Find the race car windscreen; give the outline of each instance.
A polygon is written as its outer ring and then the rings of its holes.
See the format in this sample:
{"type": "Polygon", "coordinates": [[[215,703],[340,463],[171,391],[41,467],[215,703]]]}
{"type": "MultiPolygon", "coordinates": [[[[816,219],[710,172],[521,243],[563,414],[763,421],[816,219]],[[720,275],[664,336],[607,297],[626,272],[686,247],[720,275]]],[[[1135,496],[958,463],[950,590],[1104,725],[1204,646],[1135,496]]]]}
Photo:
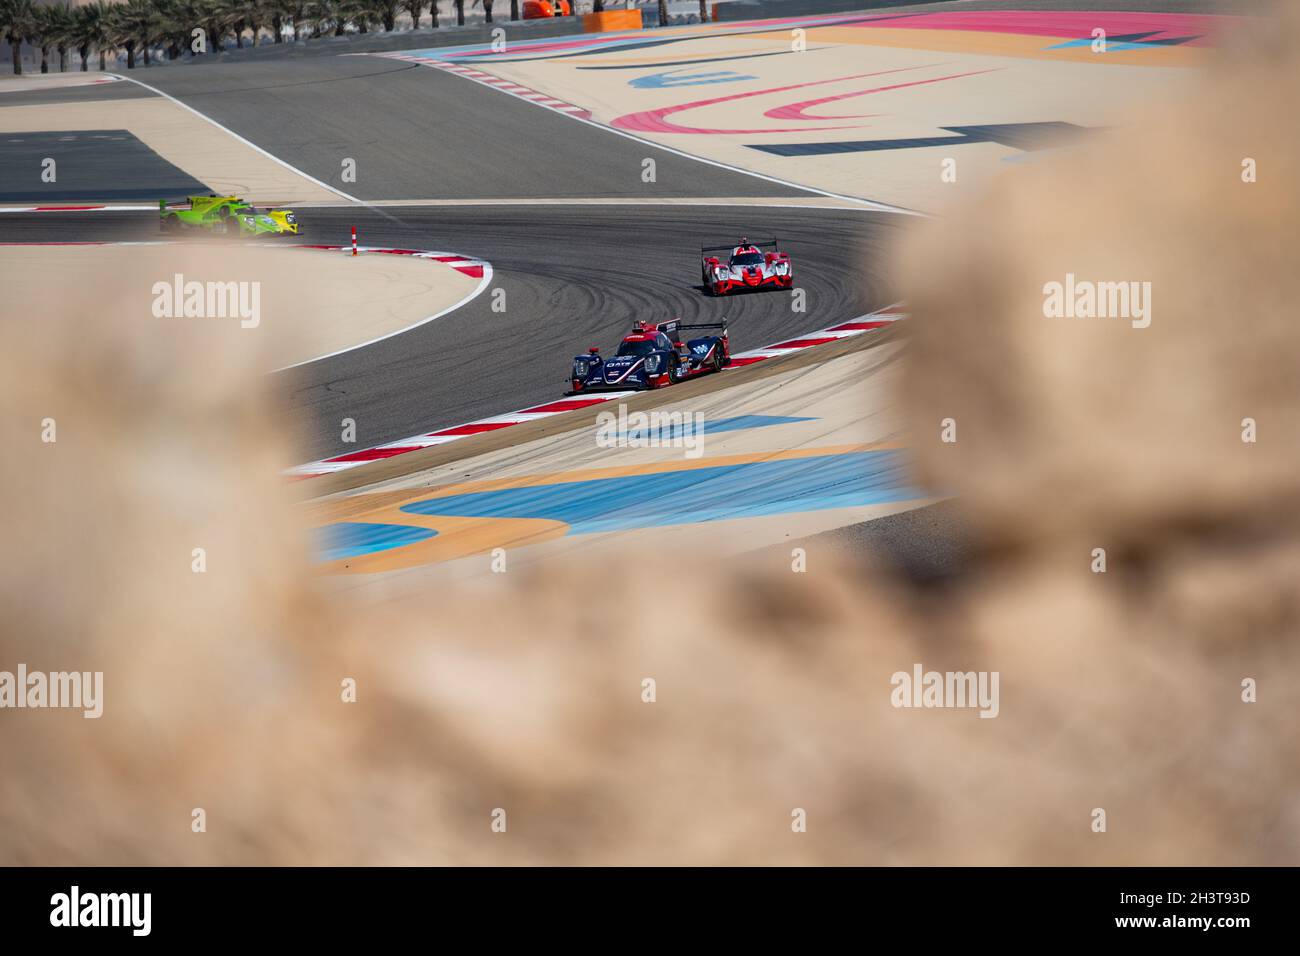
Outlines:
{"type": "Polygon", "coordinates": [[[731,265],[736,266],[743,266],[762,265],[764,261],[763,253],[751,252],[733,255],[731,261],[731,265]]]}
{"type": "Polygon", "coordinates": [[[621,344],[617,353],[619,355],[645,356],[656,350],[655,343],[650,339],[638,341],[626,341],[621,344]]]}

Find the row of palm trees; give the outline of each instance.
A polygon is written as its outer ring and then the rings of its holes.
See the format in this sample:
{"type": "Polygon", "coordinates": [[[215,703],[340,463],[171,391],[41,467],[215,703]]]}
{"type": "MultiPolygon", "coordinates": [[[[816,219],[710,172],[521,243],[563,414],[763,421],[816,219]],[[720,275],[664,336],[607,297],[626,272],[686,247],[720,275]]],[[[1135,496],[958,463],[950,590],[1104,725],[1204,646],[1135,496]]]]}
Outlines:
{"type": "MultiPolygon", "coordinates": [[[[431,14],[433,28],[439,26],[437,0],[126,0],[122,3],[99,0],[77,7],[65,0],[42,6],[31,0],[0,0],[0,35],[10,44],[14,74],[22,74],[20,47],[23,40],[40,53],[40,72],[49,73],[51,52],[57,53],[60,72],[66,70],[70,51],[79,54],[81,70],[86,70],[92,51],[98,55],[100,71],[105,69],[107,57],[125,51],[128,69],[136,67],[138,53],[147,67],[155,50],[174,60],[186,53],[219,53],[228,37],[241,49],[250,33],[253,47],[266,30],[272,43],[283,43],[287,27],[294,38],[308,40],[352,32],[393,31],[400,12],[405,11],[416,29],[426,9],[431,14]]],[[[494,0],[470,0],[473,7],[482,6],[487,22],[493,22],[494,0]]],[[[464,25],[466,0],[452,0],[457,24],[464,25]]],[[[658,0],[660,24],[668,24],[668,0],[658,0]]],[[[509,0],[509,19],[519,19],[521,0],[509,0]]],[[[707,19],[707,0],[700,0],[701,19],[707,19]]],[[[594,0],[593,11],[602,12],[604,0],[594,0]]]]}

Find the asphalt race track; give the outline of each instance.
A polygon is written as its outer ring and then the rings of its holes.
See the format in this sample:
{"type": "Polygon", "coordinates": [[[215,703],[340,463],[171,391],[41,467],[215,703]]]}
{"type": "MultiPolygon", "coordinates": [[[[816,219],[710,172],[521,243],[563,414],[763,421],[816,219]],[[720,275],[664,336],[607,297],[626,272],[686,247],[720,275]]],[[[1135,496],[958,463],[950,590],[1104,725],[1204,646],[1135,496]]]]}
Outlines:
{"type": "MultiPolygon", "coordinates": [[[[388,340],[284,372],[306,440],[305,461],[356,449],[339,442],[341,418],[356,419],[359,444],[373,445],[555,399],[563,394],[572,357],[593,345],[611,349],[634,319],[729,320],[734,351],[758,347],[867,312],[892,301],[877,258],[902,216],[852,211],[707,207],[577,206],[310,208],[300,213],[305,242],[345,244],[355,223],[362,245],[448,250],[489,260],[494,268],[493,288],[504,289],[506,312],[493,312],[490,290],[456,312],[388,340]],[[791,293],[763,292],[716,299],[704,295],[698,285],[698,245],[732,238],[743,231],[754,237],[775,234],[793,254],[797,286],[806,290],[807,312],[793,313],[791,293]]],[[[6,214],[4,221],[9,242],[146,240],[159,238],[156,213],[6,214]]]]}
{"type": "MultiPolygon", "coordinates": [[[[291,371],[296,407],[303,411],[313,459],[352,450],[337,443],[341,417],[382,426],[380,434],[357,436],[368,445],[556,399],[565,391],[572,357],[595,345],[609,351],[635,320],[729,321],[734,351],[758,347],[855,316],[890,303],[889,290],[865,268],[880,240],[862,241],[862,232],[887,232],[900,217],[845,213],[833,218],[817,211],[658,207],[386,208],[397,224],[375,216],[357,222],[366,244],[435,248],[487,259],[494,267],[493,288],[505,291],[505,313],[494,312],[491,290],[458,311],[393,339],[291,371]],[[791,293],[753,293],[720,299],[705,296],[698,286],[699,244],[728,240],[741,233],[779,236],[795,258],[796,284],[807,292],[807,312],[793,313],[791,293]]],[[[332,209],[303,215],[311,240],[343,241],[355,212],[332,209]]]]}
{"type": "Polygon", "coordinates": [[[811,195],[808,191],[716,167],[586,124],[439,70],[380,57],[348,56],[288,62],[232,64],[148,71],[141,79],[319,180],[362,200],[546,198],[769,197],[811,195]],[[656,159],[655,182],[643,182],[641,165],[647,156],[656,159]],[[341,177],[343,158],[356,160],[356,181],[345,183],[341,177]]]}
{"type": "Polygon", "coordinates": [[[125,129],[106,128],[93,131],[71,130],[26,133],[16,136],[0,134],[0,202],[75,203],[88,193],[103,201],[120,202],[151,202],[159,198],[206,192],[207,187],[161,157],[125,129]],[[56,184],[41,181],[42,159],[57,152],[64,170],[56,184]],[[105,179],[112,179],[112,187],[103,186],[105,179]]]}
{"type": "MultiPolygon", "coordinates": [[[[339,207],[299,210],[306,243],[345,244],[355,224],[362,245],[443,250],[485,259],[495,268],[493,287],[505,292],[505,312],[493,312],[491,290],[456,312],[383,342],[287,371],[293,410],[304,436],[304,461],[353,450],[339,441],[341,418],[356,419],[360,446],[378,444],[557,398],[564,392],[571,357],[595,344],[610,349],[635,319],[729,320],[734,350],[741,351],[843,321],[894,301],[878,258],[905,216],[856,210],[716,204],[655,205],[657,198],[811,197],[807,192],[659,150],[441,72],[371,57],[149,71],[147,81],[300,169],[363,200],[524,199],[515,205],[339,207]],[[713,300],[698,288],[699,245],[731,241],[741,235],[778,237],[795,262],[796,286],[806,291],[806,312],[794,312],[791,293],[758,293],[713,300]],[[357,183],[340,182],[341,156],[357,160],[357,183]],[[527,199],[604,199],[607,204],[539,205],[527,199]],[[656,183],[641,182],[641,163],[648,154],[657,158],[656,183]]],[[[7,242],[154,239],[159,232],[152,212],[6,214],[7,242]]]]}

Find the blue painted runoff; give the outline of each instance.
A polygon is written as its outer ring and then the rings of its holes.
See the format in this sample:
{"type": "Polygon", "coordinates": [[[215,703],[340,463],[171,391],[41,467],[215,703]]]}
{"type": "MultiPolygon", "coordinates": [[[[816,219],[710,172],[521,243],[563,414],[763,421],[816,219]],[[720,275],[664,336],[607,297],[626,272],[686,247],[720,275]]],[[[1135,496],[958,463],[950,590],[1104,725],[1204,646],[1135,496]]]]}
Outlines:
{"type": "Polygon", "coordinates": [[[438,533],[432,529],[402,525],[353,522],[342,522],[316,529],[316,551],[320,560],[327,561],[349,558],[391,549],[429,539],[438,533]]]}
{"type": "Polygon", "coordinates": [[[569,524],[572,535],[906,501],[927,496],[907,484],[905,453],[894,450],[881,450],[727,465],[467,493],[429,499],[403,506],[401,511],[419,515],[547,519],[569,524]]]}

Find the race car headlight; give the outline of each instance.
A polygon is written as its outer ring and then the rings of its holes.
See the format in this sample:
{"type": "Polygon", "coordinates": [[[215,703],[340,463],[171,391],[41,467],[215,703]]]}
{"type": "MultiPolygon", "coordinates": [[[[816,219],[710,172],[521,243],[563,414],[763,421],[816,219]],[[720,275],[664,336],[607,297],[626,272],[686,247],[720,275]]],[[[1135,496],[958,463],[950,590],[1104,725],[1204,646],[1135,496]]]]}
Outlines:
{"type": "Polygon", "coordinates": [[[646,357],[645,362],[645,369],[648,374],[658,374],[663,358],[661,354],[653,354],[646,357]]]}
{"type": "Polygon", "coordinates": [[[576,379],[585,379],[590,369],[590,364],[589,360],[582,358],[574,359],[573,370],[573,377],[576,379]]]}
{"type": "Polygon", "coordinates": [[[296,224],[296,216],[292,213],[287,213],[285,217],[286,222],[290,224],[296,224]]]}

